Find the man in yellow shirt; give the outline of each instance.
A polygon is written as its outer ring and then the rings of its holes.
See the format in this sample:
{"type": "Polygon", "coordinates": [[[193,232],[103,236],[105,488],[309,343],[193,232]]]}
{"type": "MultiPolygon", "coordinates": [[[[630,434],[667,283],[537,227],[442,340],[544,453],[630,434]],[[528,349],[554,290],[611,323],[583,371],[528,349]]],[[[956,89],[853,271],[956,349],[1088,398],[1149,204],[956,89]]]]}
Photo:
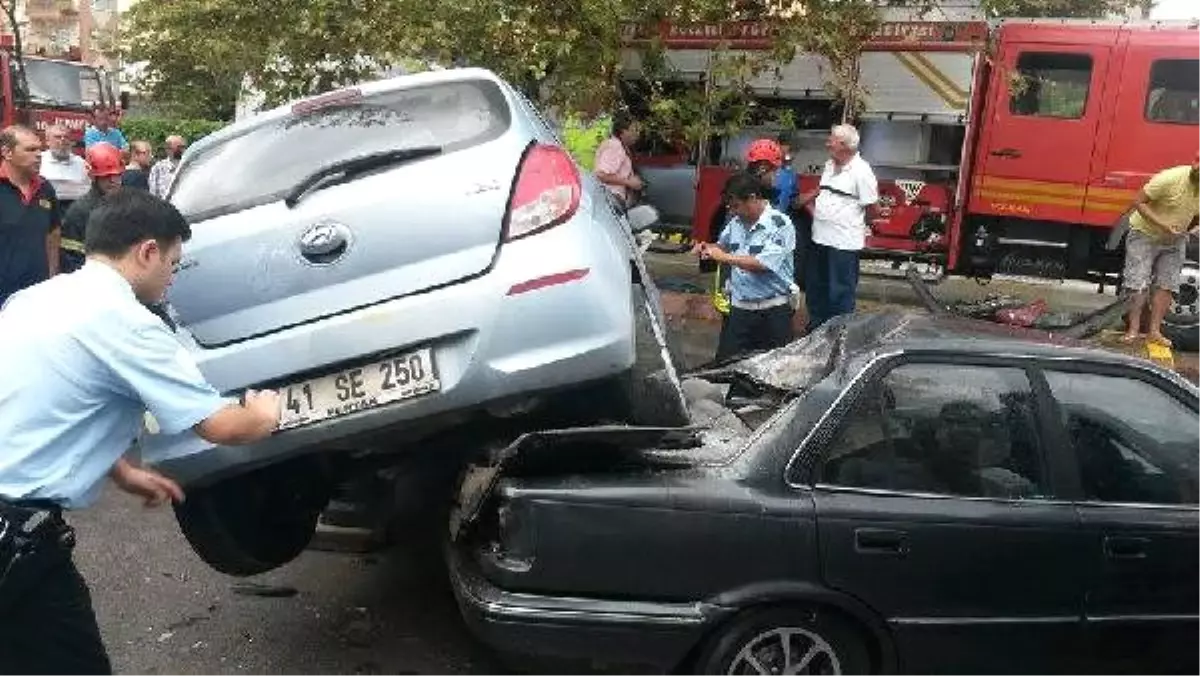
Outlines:
{"type": "Polygon", "coordinates": [[[1193,232],[1200,202],[1200,153],[1190,165],[1182,165],[1164,170],[1152,177],[1141,191],[1135,204],[1125,245],[1124,286],[1131,294],[1127,330],[1123,340],[1128,343],[1137,339],[1149,289],[1154,286],[1146,341],[1169,347],[1172,343],[1161,334],[1162,323],[1180,281],[1180,274],[1185,256],[1186,238],[1193,232]]]}

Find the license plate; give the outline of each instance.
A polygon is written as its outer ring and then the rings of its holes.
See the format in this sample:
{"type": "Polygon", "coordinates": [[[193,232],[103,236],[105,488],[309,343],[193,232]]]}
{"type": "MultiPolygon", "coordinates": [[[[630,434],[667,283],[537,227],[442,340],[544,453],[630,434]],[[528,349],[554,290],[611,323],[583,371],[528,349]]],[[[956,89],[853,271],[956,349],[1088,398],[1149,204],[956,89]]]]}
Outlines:
{"type": "Polygon", "coordinates": [[[431,349],[427,348],[321,377],[288,385],[281,390],[281,403],[280,430],[306,425],[332,418],[435,392],[440,389],[431,349]]]}

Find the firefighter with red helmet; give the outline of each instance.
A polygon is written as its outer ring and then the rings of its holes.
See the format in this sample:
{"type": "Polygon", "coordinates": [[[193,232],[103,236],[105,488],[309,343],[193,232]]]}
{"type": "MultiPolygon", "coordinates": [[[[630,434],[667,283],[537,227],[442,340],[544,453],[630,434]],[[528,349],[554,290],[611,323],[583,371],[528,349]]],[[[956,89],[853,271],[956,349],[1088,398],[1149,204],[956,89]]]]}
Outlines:
{"type": "Polygon", "coordinates": [[[121,189],[123,175],[125,168],[121,151],[107,142],[98,142],[87,148],[85,157],[88,167],[92,185],[88,193],[71,205],[64,218],[61,246],[61,272],[70,272],[79,268],[84,263],[84,243],[87,220],[93,210],[104,196],[112,194],[121,189]]]}

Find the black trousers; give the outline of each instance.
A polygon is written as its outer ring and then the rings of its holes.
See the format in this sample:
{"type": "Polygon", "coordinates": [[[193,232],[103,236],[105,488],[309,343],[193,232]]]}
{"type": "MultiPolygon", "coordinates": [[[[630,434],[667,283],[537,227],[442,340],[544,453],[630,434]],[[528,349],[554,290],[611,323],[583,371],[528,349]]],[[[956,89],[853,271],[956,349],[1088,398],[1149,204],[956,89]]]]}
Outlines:
{"type": "MultiPolygon", "coordinates": [[[[99,632],[88,588],[72,559],[73,534],[59,515],[54,515],[56,534],[70,534],[69,538],[56,537],[39,541],[29,553],[10,566],[0,585],[0,674],[111,674],[111,665],[99,632]]],[[[14,514],[9,506],[0,504],[0,511],[14,514]]]]}
{"type": "Polygon", "coordinates": [[[780,347],[790,342],[793,336],[792,327],[793,310],[789,304],[782,305],[762,310],[747,310],[731,306],[729,314],[722,327],[717,349],[716,360],[723,361],[729,358],[750,352],[780,347]]]}

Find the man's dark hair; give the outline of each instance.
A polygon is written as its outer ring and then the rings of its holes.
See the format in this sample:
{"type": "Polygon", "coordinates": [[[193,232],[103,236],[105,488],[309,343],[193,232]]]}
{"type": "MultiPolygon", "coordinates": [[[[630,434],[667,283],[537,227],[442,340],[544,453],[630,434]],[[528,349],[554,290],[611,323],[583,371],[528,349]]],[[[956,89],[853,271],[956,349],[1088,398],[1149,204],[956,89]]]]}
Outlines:
{"type": "Polygon", "coordinates": [[[90,254],[99,254],[118,258],[124,255],[137,244],[148,239],[156,239],[163,247],[170,246],[176,239],[187,241],[191,236],[190,226],[179,211],[171,204],[145,191],[125,189],[102,198],[88,219],[85,237],[85,251],[90,254]]]}
{"type": "Polygon", "coordinates": [[[764,199],[768,198],[766,187],[758,176],[747,171],[734,174],[727,182],[724,190],[726,199],[735,199],[742,200],[754,198],[764,199]]]}
{"type": "Polygon", "coordinates": [[[629,129],[636,121],[631,115],[625,112],[617,112],[614,116],[612,124],[612,136],[619,136],[625,131],[629,129]]]}

